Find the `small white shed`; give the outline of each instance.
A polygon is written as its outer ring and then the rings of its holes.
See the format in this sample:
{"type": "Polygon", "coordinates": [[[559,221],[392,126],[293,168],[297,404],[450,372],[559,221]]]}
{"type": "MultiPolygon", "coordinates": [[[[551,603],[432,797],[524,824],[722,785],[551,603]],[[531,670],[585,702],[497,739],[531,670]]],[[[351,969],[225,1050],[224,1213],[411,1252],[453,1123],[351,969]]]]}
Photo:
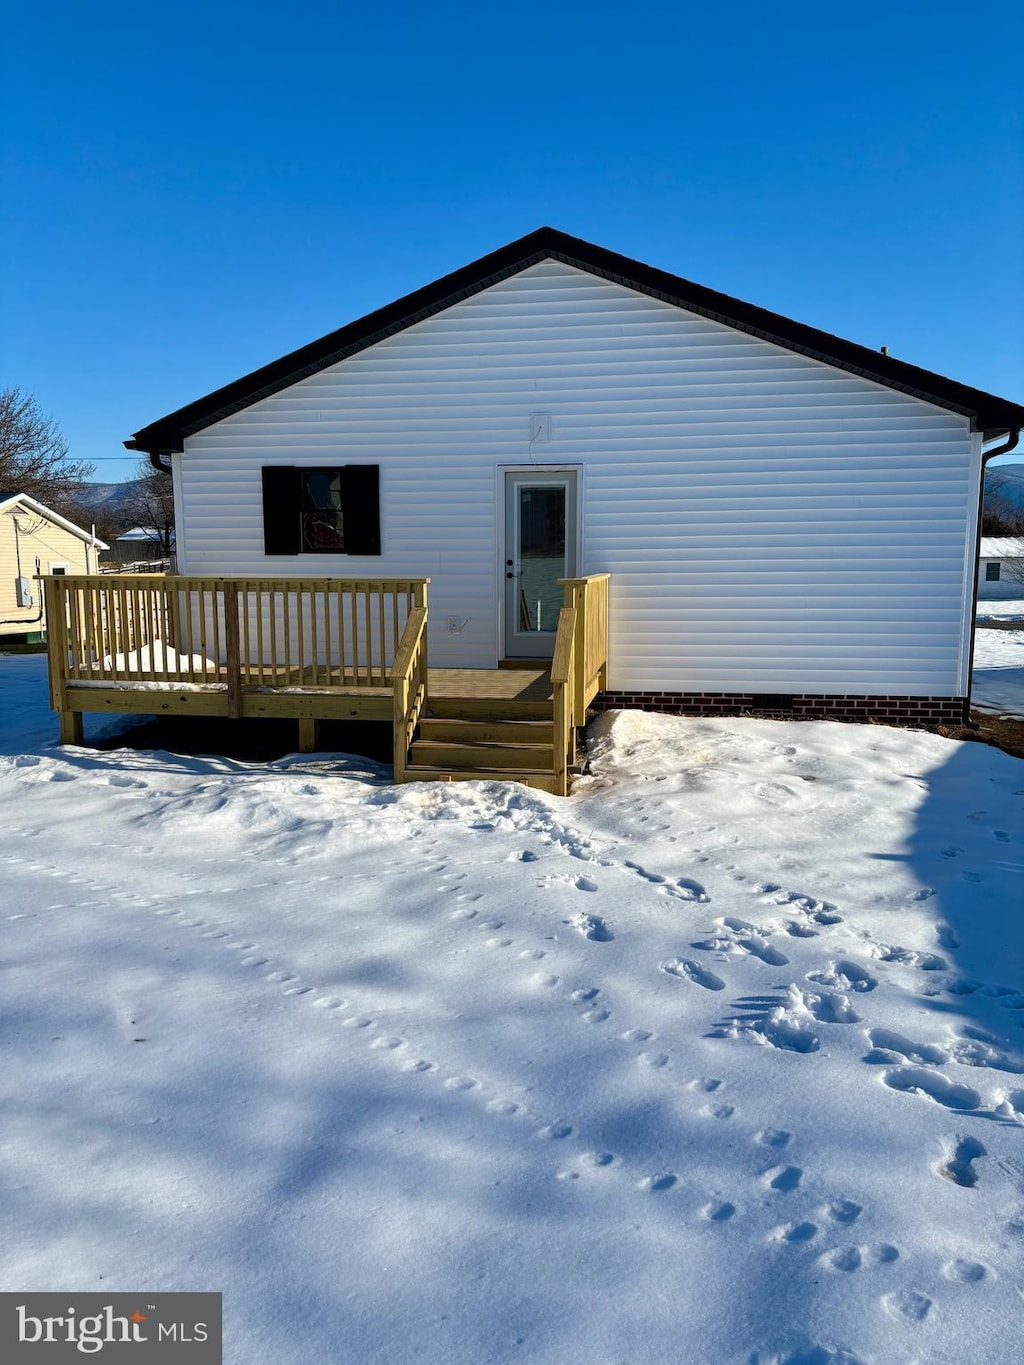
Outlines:
{"type": "Polygon", "coordinates": [[[759,707],[814,716],[894,718],[931,723],[960,719],[968,696],[980,487],[985,459],[1007,449],[1024,423],[1023,407],[545,227],[149,425],[124,444],[174,471],[178,569],[182,574],[305,577],[430,576],[430,666],[484,669],[552,654],[557,578],[611,574],[607,685],[597,702],[713,715],[759,707]]]}

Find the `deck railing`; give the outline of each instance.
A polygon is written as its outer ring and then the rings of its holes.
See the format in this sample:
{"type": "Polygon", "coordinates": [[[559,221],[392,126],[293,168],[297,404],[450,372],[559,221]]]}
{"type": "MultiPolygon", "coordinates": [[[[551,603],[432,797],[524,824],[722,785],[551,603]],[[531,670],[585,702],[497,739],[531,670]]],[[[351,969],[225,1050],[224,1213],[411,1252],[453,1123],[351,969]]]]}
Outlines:
{"type": "Polygon", "coordinates": [[[409,750],[420,716],[426,705],[428,684],[427,649],[427,612],[425,607],[417,607],[411,611],[389,676],[393,687],[393,746],[394,780],[397,784],[404,780],[409,750]]]}
{"type": "Polygon", "coordinates": [[[596,694],[607,687],[608,641],[608,613],[610,574],[602,573],[581,578],[563,579],[564,606],[574,609],[573,698],[574,725],[583,725],[587,706],[596,694]]]}
{"type": "Polygon", "coordinates": [[[411,611],[426,607],[427,579],[270,579],[137,576],[127,579],[98,575],[45,577],[52,686],[55,700],[69,684],[162,684],[226,688],[230,702],[243,688],[389,688],[391,667],[411,611]]]}

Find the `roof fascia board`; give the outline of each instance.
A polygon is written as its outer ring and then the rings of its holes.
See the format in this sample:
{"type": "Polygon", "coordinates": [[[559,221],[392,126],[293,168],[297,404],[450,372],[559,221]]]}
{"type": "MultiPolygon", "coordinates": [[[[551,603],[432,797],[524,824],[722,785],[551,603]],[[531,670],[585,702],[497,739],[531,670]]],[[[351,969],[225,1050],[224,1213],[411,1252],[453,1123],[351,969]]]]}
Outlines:
{"type": "Polygon", "coordinates": [[[91,533],[84,530],[27,494],[17,494],[0,504],[0,511],[5,512],[12,509],[16,504],[25,505],[51,522],[91,545],[104,549],[109,548],[107,544],[91,533]]]}
{"type": "Polygon", "coordinates": [[[554,260],[701,316],[970,419],[972,427],[992,431],[1024,426],[1024,407],[904,362],[879,355],[865,347],[622,256],[550,228],[542,228],[239,379],[139,430],[125,445],[128,449],[162,453],[182,451],[185,438],[480,292],[544,260],[554,260]]]}

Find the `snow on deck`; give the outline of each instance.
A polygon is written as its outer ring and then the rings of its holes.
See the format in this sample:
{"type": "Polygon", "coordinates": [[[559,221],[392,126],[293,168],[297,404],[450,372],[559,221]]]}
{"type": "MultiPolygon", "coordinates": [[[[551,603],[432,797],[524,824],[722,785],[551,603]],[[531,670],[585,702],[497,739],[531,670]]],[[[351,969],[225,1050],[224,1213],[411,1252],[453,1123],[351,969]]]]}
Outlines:
{"type": "Polygon", "coordinates": [[[530,1362],[659,1365],[1013,1362],[1019,1358],[1024,1254],[1024,906],[1024,766],[998,750],[880,726],[670,718],[621,712],[592,727],[593,774],[566,800],[503,783],[390,786],[388,769],[347,756],[292,757],[269,765],[148,752],[51,748],[42,659],[0,658],[0,913],[4,1227],[0,1289],[223,1290],[227,1361],[254,1365],[530,1362]]]}

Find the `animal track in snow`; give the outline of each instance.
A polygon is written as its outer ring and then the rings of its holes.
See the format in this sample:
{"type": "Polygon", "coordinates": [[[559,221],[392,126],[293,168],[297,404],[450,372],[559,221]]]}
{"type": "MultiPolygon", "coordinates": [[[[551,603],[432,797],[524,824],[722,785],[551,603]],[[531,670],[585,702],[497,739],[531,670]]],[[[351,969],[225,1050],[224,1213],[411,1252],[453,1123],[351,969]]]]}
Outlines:
{"type": "Polygon", "coordinates": [[[799,1187],[803,1174],[803,1170],[797,1166],[788,1166],[774,1167],[765,1174],[764,1181],[767,1187],[783,1193],[791,1192],[799,1187]]]}
{"type": "Polygon", "coordinates": [[[835,1199],[828,1204],[824,1211],[826,1216],[835,1222],[845,1225],[850,1225],[858,1219],[862,1211],[862,1207],[854,1202],[846,1199],[835,1199]]]}
{"type": "Polygon", "coordinates": [[[981,1096],[970,1087],[951,1081],[940,1072],[920,1067],[906,1066],[884,1073],[883,1080],[891,1088],[911,1094],[922,1094],[947,1108],[964,1111],[979,1109],[981,1102],[981,1096]]]}
{"type": "Polygon", "coordinates": [[[721,1223],[729,1221],[736,1214],[736,1207],[731,1202],[720,1200],[712,1200],[703,1206],[700,1211],[701,1215],[706,1221],[714,1223],[721,1223]]]}
{"type": "Polygon", "coordinates": [[[832,1269],[846,1273],[852,1272],[860,1269],[863,1261],[861,1250],[854,1246],[845,1246],[832,1249],[821,1256],[822,1263],[832,1269]]]}
{"type": "Polygon", "coordinates": [[[654,1036],[650,1031],[640,1028],[634,1028],[626,1031],[620,1035],[622,1040],[630,1043],[637,1042],[645,1042],[654,1036]]]}
{"type": "Polygon", "coordinates": [[[666,1172],[644,1177],[638,1184],[638,1188],[648,1193],[660,1193],[672,1188],[677,1182],[678,1177],[674,1173],[666,1172]]]}
{"type": "Polygon", "coordinates": [[[771,1235],[771,1240],[782,1241],[792,1245],[804,1244],[812,1240],[818,1234],[818,1227],[813,1223],[804,1220],[804,1222],[792,1223],[776,1228],[771,1235]]]}
{"type": "Polygon", "coordinates": [[[788,1145],[791,1135],[788,1131],[771,1128],[764,1128],[754,1135],[754,1141],[760,1145],[777,1149],[781,1149],[788,1145]]]}
{"type": "Polygon", "coordinates": [[[714,973],[690,959],[673,958],[662,962],[659,969],[669,975],[690,980],[701,987],[713,991],[720,991],[725,989],[725,982],[714,973]]]}
{"type": "Polygon", "coordinates": [[[944,924],[940,924],[935,927],[936,938],[940,946],[948,950],[953,951],[960,947],[960,942],[958,936],[951,926],[944,924]]]}
{"type": "Polygon", "coordinates": [[[887,1312],[896,1319],[912,1324],[919,1323],[925,1319],[932,1305],[932,1301],[925,1295],[915,1291],[903,1289],[883,1296],[882,1302],[887,1312]]]}
{"type": "Polygon", "coordinates": [[[555,1122],[544,1126],[537,1130],[536,1136],[548,1140],[563,1140],[571,1136],[574,1132],[572,1125],[564,1122],[555,1122]]]}
{"type": "Polygon", "coordinates": [[[961,1259],[956,1259],[943,1266],[943,1274],[947,1280],[963,1283],[978,1283],[986,1277],[987,1269],[982,1263],[961,1259]]]}
{"type": "Polygon", "coordinates": [[[957,1139],[955,1145],[947,1143],[947,1160],[936,1169],[939,1175],[965,1188],[973,1188],[977,1183],[978,1175],[973,1166],[973,1162],[986,1155],[986,1150],[982,1143],[970,1136],[957,1139]]]}

